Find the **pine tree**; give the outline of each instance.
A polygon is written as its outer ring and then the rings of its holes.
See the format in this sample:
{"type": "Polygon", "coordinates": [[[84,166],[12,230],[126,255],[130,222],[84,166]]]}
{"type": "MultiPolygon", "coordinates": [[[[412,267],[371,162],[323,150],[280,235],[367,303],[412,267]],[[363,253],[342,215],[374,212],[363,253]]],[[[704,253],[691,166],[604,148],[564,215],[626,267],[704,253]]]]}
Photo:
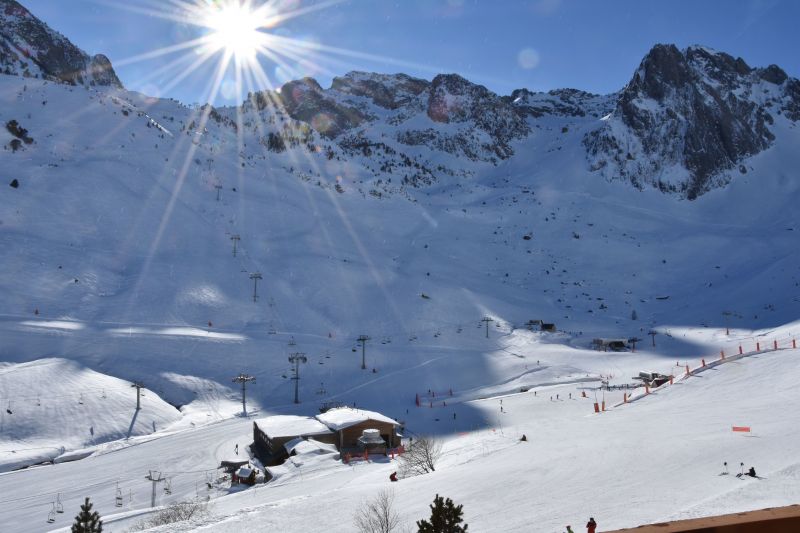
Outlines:
{"type": "Polygon", "coordinates": [[[460,525],[463,521],[462,514],[462,505],[456,506],[450,498],[444,499],[437,494],[434,500],[434,503],[430,505],[431,511],[430,521],[424,520],[417,521],[418,533],[463,533],[467,532],[468,524],[460,525]]]}
{"type": "Polygon", "coordinates": [[[85,502],[81,507],[81,510],[76,517],[71,529],[71,533],[102,533],[102,521],[100,520],[100,516],[96,511],[92,511],[92,505],[88,497],[86,497],[85,502]]]}

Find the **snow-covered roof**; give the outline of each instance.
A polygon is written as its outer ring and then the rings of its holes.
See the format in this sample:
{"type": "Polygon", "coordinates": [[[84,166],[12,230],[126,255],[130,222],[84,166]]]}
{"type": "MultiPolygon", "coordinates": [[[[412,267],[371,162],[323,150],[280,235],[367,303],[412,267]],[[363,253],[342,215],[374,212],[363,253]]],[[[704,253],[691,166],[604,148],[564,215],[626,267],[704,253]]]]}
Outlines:
{"type": "Polygon", "coordinates": [[[331,409],[317,416],[316,419],[332,430],[337,431],[363,422],[368,420],[372,420],[391,424],[395,426],[400,424],[396,421],[377,412],[346,407],[340,407],[331,409]]]}
{"type": "Polygon", "coordinates": [[[255,423],[262,432],[271,438],[330,434],[331,430],[324,424],[312,417],[291,415],[276,415],[255,420],[255,423]]]}
{"type": "Polygon", "coordinates": [[[253,472],[254,468],[248,465],[249,466],[243,466],[237,471],[236,475],[240,478],[246,478],[250,476],[253,472]]]}
{"type": "Polygon", "coordinates": [[[294,450],[298,455],[302,454],[313,453],[319,454],[330,453],[334,454],[339,452],[334,445],[320,442],[311,438],[305,439],[299,437],[284,444],[286,450],[290,455],[294,450]]]}

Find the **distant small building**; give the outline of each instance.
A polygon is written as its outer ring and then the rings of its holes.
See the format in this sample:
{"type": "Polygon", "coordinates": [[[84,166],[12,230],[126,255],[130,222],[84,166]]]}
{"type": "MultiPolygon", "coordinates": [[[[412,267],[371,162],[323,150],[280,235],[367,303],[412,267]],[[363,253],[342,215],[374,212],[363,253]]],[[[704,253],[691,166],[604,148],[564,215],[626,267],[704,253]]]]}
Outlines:
{"type": "Polygon", "coordinates": [[[320,442],[335,444],[335,433],[324,424],[312,417],[289,415],[277,415],[259,419],[254,421],[253,432],[254,444],[252,449],[265,466],[281,464],[289,455],[284,446],[288,442],[300,437],[312,437],[320,442]]]}
{"type": "Polygon", "coordinates": [[[609,351],[607,350],[616,351],[623,351],[627,349],[628,345],[628,340],[619,338],[596,338],[592,340],[592,345],[595,350],[609,351]]]}
{"type": "Polygon", "coordinates": [[[540,328],[541,326],[541,331],[550,332],[555,332],[557,331],[556,327],[554,323],[546,323],[542,322],[540,328]]]}
{"type": "Polygon", "coordinates": [[[654,388],[658,387],[670,380],[673,376],[668,375],[650,371],[640,371],[638,376],[633,377],[633,379],[642,381],[643,383],[648,385],[654,388]]]}

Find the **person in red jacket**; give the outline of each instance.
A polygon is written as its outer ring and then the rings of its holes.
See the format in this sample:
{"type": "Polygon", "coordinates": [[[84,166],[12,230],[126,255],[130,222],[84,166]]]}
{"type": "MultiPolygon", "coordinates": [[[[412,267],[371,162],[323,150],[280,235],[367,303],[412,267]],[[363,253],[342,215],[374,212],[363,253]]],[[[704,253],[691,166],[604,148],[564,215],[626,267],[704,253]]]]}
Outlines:
{"type": "Polygon", "coordinates": [[[587,533],[595,533],[596,531],[597,524],[592,516],[587,523],[586,528],[587,526],[587,533]]]}

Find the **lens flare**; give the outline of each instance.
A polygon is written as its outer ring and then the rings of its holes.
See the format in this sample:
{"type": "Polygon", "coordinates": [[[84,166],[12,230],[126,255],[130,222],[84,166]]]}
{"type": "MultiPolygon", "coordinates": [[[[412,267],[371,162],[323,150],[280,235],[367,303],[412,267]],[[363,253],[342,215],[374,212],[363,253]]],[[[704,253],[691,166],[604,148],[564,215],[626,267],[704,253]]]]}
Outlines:
{"type": "Polygon", "coordinates": [[[242,4],[237,1],[221,2],[210,5],[205,13],[203,25],[210,30],[207,39],[212,52],[223,50],[242,59],[254,59],[259,48],[264,45],[265,35],[261,30],[269,23],[269,16],[262,10],[258,13],[251,8],[249,4],[242,4]]]}

